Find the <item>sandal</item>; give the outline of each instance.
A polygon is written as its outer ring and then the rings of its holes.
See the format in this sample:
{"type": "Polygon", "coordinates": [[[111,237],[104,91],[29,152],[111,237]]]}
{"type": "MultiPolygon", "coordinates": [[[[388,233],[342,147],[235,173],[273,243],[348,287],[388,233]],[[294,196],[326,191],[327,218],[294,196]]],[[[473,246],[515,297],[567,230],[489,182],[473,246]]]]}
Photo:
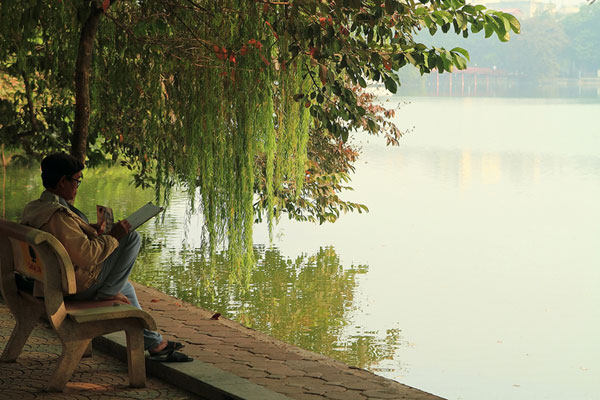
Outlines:
{"type": "Polygon", "coordinates": [[[189,362],[194,360],[190,357],[180,352],[173,350],[175,349],[170,349],[166,354],[162,354],[164,350],[155,355],[151,355],[149,358],[154,361],[161,362],[189,362]]]}

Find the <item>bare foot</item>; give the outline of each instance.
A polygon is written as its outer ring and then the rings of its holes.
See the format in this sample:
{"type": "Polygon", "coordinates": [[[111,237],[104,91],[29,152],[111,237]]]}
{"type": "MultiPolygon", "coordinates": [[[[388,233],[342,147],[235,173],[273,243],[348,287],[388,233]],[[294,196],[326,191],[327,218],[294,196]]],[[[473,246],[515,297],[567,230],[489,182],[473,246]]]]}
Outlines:
{"type": "Polygon", "coordinates": [[[148,350],[150,354],[156,353],[161,351],[165,349],[166,348],[168,343],[167,341],[163,339],[163,341],[155,347],[148,350]]]}

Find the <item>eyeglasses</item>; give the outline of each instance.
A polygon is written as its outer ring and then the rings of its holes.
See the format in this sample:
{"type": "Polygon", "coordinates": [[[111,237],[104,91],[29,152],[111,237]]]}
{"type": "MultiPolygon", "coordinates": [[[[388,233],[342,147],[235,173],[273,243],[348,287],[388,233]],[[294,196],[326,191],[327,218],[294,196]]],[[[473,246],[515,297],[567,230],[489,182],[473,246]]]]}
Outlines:
{"type": "Polygon", "coordinates": [[[83,175],[78,179],[76,179],[72,177],[66,177],[70,180],[76,182],[76,186],[79,187],[81,184],[83,179],[83,175]]]}

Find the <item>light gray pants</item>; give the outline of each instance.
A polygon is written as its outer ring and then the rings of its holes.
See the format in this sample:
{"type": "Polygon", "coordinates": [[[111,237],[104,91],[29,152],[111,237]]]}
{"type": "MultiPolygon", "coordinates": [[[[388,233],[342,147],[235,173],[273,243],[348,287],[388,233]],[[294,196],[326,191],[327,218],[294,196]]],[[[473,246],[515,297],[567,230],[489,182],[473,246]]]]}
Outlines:
{"type": "MultiPolygon", "coordinates": [[[[140,235],[134,230],[120,240],[119,245],[111,255],[103,262],[101,271],[96,282],[86,290],[75,295],[74,298],[80,300],[111,297],[121,293],[127,297],[133,306],[141,309],[135,290],[128,278],[130,274],[140,249],[141,243],[140,235]]],[[[163,338],[160,333],[144,329],[144,347],[147,350],[156,346],[162,342],[163,338]]]]}

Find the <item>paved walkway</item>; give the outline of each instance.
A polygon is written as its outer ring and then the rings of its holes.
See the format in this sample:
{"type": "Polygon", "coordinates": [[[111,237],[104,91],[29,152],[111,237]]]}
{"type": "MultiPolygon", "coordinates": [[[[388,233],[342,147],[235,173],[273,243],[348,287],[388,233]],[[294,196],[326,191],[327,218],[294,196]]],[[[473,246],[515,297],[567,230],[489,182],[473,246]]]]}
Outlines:
{"type": "MultiPolygon", "coordinates": [[[[152,314],[165,337],[175,339],[186,343],[185,352],[195,358],[196,362],[176,365],[152,363],[148,364],[148,371],[176,383],[179,387],[209,398],[253,399],[342,400],[399,399],[437,400],[441,398],[382,377],[361,369],[351,367],[330,358],[287,344],[225,318],[212,319],[213,313],[189,304],[142,285],[135,284],[141,306],[152,314]],[[207,390],[213,387],[218,387],[218,391],[207,390]]],[[[127,377],[125,364],[120,366],[121,379],[105,378],[109,371],[116,371],[117,367],[109,362],[103,367],[95,366],[97,355],[93,361],[84,360],[69,385],[69,390],[76,390],[77,398],[96,398],[81,390],[82,386],[95,388],[103,393],[97,396],[105,399],[110,391],[118,391],[121,398],[139,398],[160,397],[175,399],[185,395],[166,385],[160,387],[158,382],[151,380],[145,391],[151,391],[157,395],[144,397],[142,391],[124,388],[127,377]],[[90,370],[99,372],[88,374],[90,370]]],[[[15,378],[9,378],[5,387],[5,371],[11,374],[6,365],[0,364],[0,387],[15,391],[25,390],[22,383],[32,376],[38,390],[49,369],[45,363],[49,363],[54,359],[46,355],[41,356],[38,350],[22,355],[17,369],[21,385],[15,383],[15,378]]],[[[11,316],[6,314],[8,310],[3,306],[0,310],[0,348],[4,347],[4,338],[8,335],[6,325],[11,316]]],[[[120,339],[108,336],[94,344],[117,354],[120,339]]],[[[27,345],[26,351],[31,351],[38,339],[27,345]]],[[[190,393],[188,398],[195,398],[190,393]]]]}
{"type": "MultiPolygon", "coordinates": [[[[11,400],[44,399],[52,400],[141,399],[195,399],[197,396],[155,378],[148,377],[146,388],[136,389],[128,387],[127,364],[119,361],[98,351],[94,351],[93,358],[83,358],[63,393],[47,393],[42,390],[53,370],[61,349],[60,341],[47,324],[38,324],[27,342],[23,351],[15,363],[0,363],[0,400],[11,400]]],[[[14,319],[0,297],[0,353],[4,348],[14,325],[14,319]]]]}

